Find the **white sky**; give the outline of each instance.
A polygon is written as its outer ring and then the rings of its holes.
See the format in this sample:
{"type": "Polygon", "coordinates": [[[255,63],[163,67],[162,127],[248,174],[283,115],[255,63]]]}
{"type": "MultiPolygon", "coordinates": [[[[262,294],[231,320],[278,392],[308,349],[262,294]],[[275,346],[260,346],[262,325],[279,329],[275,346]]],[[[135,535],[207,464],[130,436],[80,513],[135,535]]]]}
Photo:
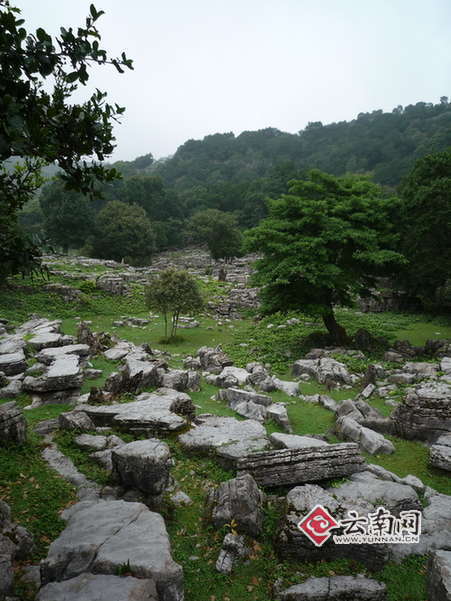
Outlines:
{"type": "MultiPolygon", "coordinates": [[[[109,99],[127,107],[121,125],[115,128],[117,147],[112,159],[130,160],[151,151],[156,158],[173,154],[179,145],[191,138],[198,139],[215,132],[253,130],[270,126],[296,133],[310,121],[328,122],[353,119],[358,113],[378,109],[389,110],[398,105],[414,104],[419,101],[437,102],[442,95],[451,96],[451,1],[445,0],[252,0],[95,0],[95,7],[107,12],[98,22],[103,47],[113,55],[124,51],[134,62],[135,70],[119,75],[113,67],[92,70],[90,83],[109,93],[109,99]]],[[[90,0],[12,0],[12,4],[20,7],[28,29],[42,27],[52,34],[65,27],[82,25],[89,11],[90,0]]]]}

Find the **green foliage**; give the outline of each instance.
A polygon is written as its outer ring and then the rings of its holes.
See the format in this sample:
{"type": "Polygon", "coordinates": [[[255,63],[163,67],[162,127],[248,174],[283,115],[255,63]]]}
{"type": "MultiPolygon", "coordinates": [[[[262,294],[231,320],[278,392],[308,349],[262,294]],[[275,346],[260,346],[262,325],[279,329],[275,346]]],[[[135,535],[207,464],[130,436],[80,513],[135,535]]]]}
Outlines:
{"type": "Polygon", "coordinates": [[[54,184],[44,187],[39,198],[40,205],[44,218],[44,226],[46,234],[52,242],[61,247],[66,253],[69,248],[79,248],[84,244],[94,225],[94,217],[92,205],[88,197],[72,190],[65,190],[63,183],[59,179],[54,184]]]}
{"type": "Polygon", "coordinates": [[[123,52],[121,58],[109,59],[105,50],[99,47],[100,35],[95,24],[103,12],[98,12],[93,5],[84,27],[78,28],[77,33],[61,28],[60,36],[53,38],[40,27],[34,34],[26,32],[19,9],[2,0],[0,4],[0,246],[1,277],[18,272],[32,273],[37,268],[39,252],[24,237],[17,223],[17,214],[41,184],[40,172],[43,164],[57,161],[63,172],[62,176],[67,186],[88,193],[93,193],[95,180],[110,181],[119,175],[114,169],[105,169],[100,163],[80,161],[81,156],[95,155],[100,162],[113,151],[114,143],[112,124],[125,109],[117,105],[113,106],[105,102],[106,94],[97,90],[82,104],[69,103],[79,84],[85,85],[89,79],[88,66],[93,63],[98,65],[111,64],[122,73],[124,67],[132,68],[132,63],[123,52]],[[12,168],[9,159],[20,159],[17,166],[12,168]]]}
{"type": "MultiPolygon", "coordinates": [[[[402,201],[400,215],[400,226],[402,234],[401,247],[409,262],[404,278],[410,294],[420,299],[425,308],[432,308],[441,301],[434,296],[440,287],[444,287],[450,277],[451,253],[451,149],[443,152],[429,155],[417,161],[412,171],[401,185],[400,192],[402,201]]],[[[446,295],[443,296],[441,303],[446,303],[446,295]]],[[[448,309],[451,305],[448,300],[448,309]]]]}
{"type": "Polygon", "coordinates": [[[202,310],[203,306],[203,299],[196,281],[186,270],[166,269],[157,275],[151,278],[145,292],[145,297],[146,305],[150,310],[162,312],[165,324],[165,338],[168,339],[168,319],[170,319],[171,325],[170,339],[174,338],[176,335],[179,319],[182,314],[187,315],[193,314],[202,310]]]}
{"type": "Polygon", "coordinates": [[[208,209],[199,212],[192,216],[188,228],[194,241],[199,243],[206,244],[210,252],[213,259],[230,259],[240,254],[242,242],[241,235],[236,218],[232,214],[214,209],[208,209]]]}
{"type": "Polygon", "coordinates": [[[367,293],[378,275],[383,275],[404,261],[402,255],[393,250],[396,240],[389,218],[397,199],[385,197],[381,188],[364,177],[354,176],[334,177],[313,169],[304,180],[296,180],[291,183],[290,194],[269,202],[269,216],[247,234],[247,249],[263,254],[263,259],[257,260],[255,282],[262,287],[263,310],[267,313],[300,309],[305,312],[322,317],[329,332],[336,342],[346,342],[346,335],[336,322],[333,313],[333,304],[351,305],[354,295],[367,293]]]}
{"type": "Polygon", "coordinates": [[[94,229],[94,234],[90,242],[92,256],[97,258],[112,259],[118,261],[124,260],[132,264],[139,265],[148,263],[155,247],[155,235],[151,224],[144,209],[134,204],[130,205],[117,201],[111,201],[97,214],[94,229]]]}

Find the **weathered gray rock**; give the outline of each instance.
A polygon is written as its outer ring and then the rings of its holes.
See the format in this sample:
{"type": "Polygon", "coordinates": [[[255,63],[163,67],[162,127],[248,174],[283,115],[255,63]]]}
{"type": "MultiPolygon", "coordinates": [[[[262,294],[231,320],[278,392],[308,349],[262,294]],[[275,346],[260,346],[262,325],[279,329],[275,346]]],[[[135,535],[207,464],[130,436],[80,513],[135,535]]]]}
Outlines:
{"type": "Polygon", "coordinates": [[[114,575],[106,575],[85,573],[65,581],[47,584],[39,591],[36,601],[158,601],[155,583],[149,579],[138,579],[130,576],[122,577],[114,575]]]}
{"type": "Polygon", "coordinates": [[[333,382],[337,384],[352,384],[357,380],[354,376],[350,374],[345,365],[330,357],[323,357],[318,359],[307,359],[295,361],[293,365],[293,375],[299,377],[305,374],[316,379],[320,383],[324,384],[326,381],[333,382]]]}
{"type": "MultiPolygon", "coordinates": [[[[305,562],[330,561],[346,558],[361,562],[372,570],[379,570],[391,557],[388,545],[382,544],[335,544],[332,536],[319,547],[316,547],[298,526],[299,522],[317,505],[322,505],[337,521],[347,518],[349,511],[356,511],[358,515],[365,515],[369,512],[375,510],[373,506],[361,499],[355,498],[349,502],[345,499],[336,500],[333,495],[317,485],[308,484],[291,489],[287,496],[285,515],[280,525],[276,541],[276,545],[279,555],[283,558],[290,558],[305,562]]],[[[333,534],[340,534],[341,529],[333,530],[333,534]]]]}
{"type": "Polygon", "coordinates": [[[381,434],[363,426],[350,417],[345,416],[337,419],[335,426],[335,430],[338,436],[343,439],[352,441],[357,443],[361,449],[371,454],[390,454],[396,451],[393,444],[381,434]]]}
{"type": "Polygon", "coordinates": [[[290,381],[281,380],[277,378],[272,378],[275,388],[283,392],[289,396],[297,397],[300,393],[299,388],[299,383],[290,381]]]}
{"type": "Polygon", "coordinates": [[[438,438],[435,444],[431,446],[430,450],[429,461],[432,466],[451,472],[451,434],[443,435],[438,438]]]}
{"type": "Polygon", "coordinates": [[[233,366],[225,366],[218,376],[216,383],[217,386],[222,386],[224,381],[229,378],[233,378],[237,381],[240,386],[248,383],[249,379],[249,374],[245,369],[233,366]]]}
{"type": "Polygon", "coordinates": [[[85,357],[89,355],[89,346],[84,344],[72,344],[53,348],[46,348],[42,350],[36,355],[36,359],[41,363],[47,365],[49,365],[56,360],[54,359],[60,358],[66,355],[77,355],[80,357],[85,357]]]}
{"type": "Polygon", "coordinates": [[[266,407],[272,404],[272,398],[266,395],[262,395],[255,392],[236,388],[220,389],[217,394],[217,399],[228,402],[230,407],[233,408],[238,404],[242,402],[251,402],[266,407]]]}
{"type": "Polygon", "coordinates": [[[34,392],[62,391],[65,390],[79,388],[83,382],[83,375],[80,366],[80,359],[78,355],[74,354],[65,354],[55,357],[55,360],[46,368],[41,376],[36,377],[28,376],[24,379],[23,386],[24,390],[34,392]]]}
{"type": "Polygon", "coordinates": [[[189,371],[186,370],[170,369],[165,373],[160,381],[160,386],[167,388],[171,388],[180,391],[186,391],[189,387],[189,371]]]}
{"type": "Polygon", "coordinates": [[[149,511],[146,506],[140,503],[120,501],[101,501],[96,503],[81,503],[71,510],[67,526],[58,538],[51,544],[47,558],[42,561],[41,574],[43,583],[68,580],[87,572],[96,574],[115,575],[119,569],[128,564],[131,573],[138,578],[154,580],[158,593],[158,599],[162,601],[183,601],[183,579],[181,567],[172,560],[169,541],[163,518],[157,513],[149,511]]]}
{"type": "Polygon", "coordinates": [[[77,446],[84,450],[93,451],[100,451],[107,448],[113,448],[125,444],[123,440],[118,437],[114,435],[106,436],[85,434],[81,434],[76,437],[74,441],[77,446]]]}
{"type": "Polygon", "coordinates": [[[150,496],[158,496],[162,494],[169,484],[169,472],[172,465],[171,454],[167,444],[157,439],[149,439],[136,441],[114,448],[112,452],[113,476],[126,488],[135,488],[150,496]]]}
{"type": "Polygon", "coordinates": [[[438,367],[436,363],[422,362],[407,362],[403,367],[404,371],[415,375],[417,379],[434,379],[437,375],[438,367]]]}
{"type": "Polygon", "coordinates": [[[293,449],[317,447],[327,446],[329,444],[322,440],[313,437],[281,433],[278,432],[270,434],[270,440],[276,448],[282,448],[293,449]]]}
{"type": "Polygon", "coordinates": [[[263,511],[264,495],[259,489],[254,479],[248,474],[244,474],[240,476],[222,483],[219,487],[211,491],[207,497],[206,508],[207,515],[216,527],[220,528],[226,524],[230,524],[234,520],[237,531],[255,538],[261,534],[263,519],[263,511]]]}
{"type": "Polygon", "coordinates": [[[23,372],[27,369],[27,365],[25,355],[21,349],[13,353],[4,354],[0,354],[0,371],[4,373],[5,375],[10,376],[16,375],[23,372]]]}
{"type": "Polygon", "coordinates": [[[195,417],[192,429],[178,437],[182,446],[188,451],[208,454],[215,453],[226,462],[234,462],[237,458],[254,451],[267,448],[269,444],[265,429],[258,421],[252,420],[239,421],[231,417],[222,417],[206,414],[195,417]]]}
{"type": "Polygon", "coordinates": [[[22,350],[26,345],[26,343],[22,336],[18,335],[10,335],[5,337],[0,340],[0,355],[9,354],[14,354],[22,350]]]}
{"type": "Polygon", "coordinates": [[[41,350],[46,348],[53,347],[62,346],[66,344],[71,344],[73,341],[72,337],[67,337],[60,333],[51,331],[41,330],[40,332],[35,334],[27,343],[36,350],[41,350]]]}
{"type": "Polygon", "coordinates": [[[13,561],[27,559],[33,551],[33,537],[26,529],[16,524],[11,521],[11,512],[8,504],[0,500],[0,598],[3,599],[3,595],[10,593],[12,588],[13,580],[13,561]]]}
{"type": "Polygon", "coordinates": [[[440,362],[440,370],[446,374],[451,376],[451,357],[443,357],[440,362]]]}
{"type": "Polygon", "coordinates": [[[116,426],[126,431],[149,434],[156,432],[176,431],[185,427],[194,414],[195,409],[191,399],[186,393],[176,391],[172,389],[161,388],[152,393],[143,393],[137,397],[136,401],[128,403],[119,403],[108,405],[80,405],[79,409],[85,411],[97,426],[116,426]]]}
{"type": "Polygon", "coordinates": [[[387,601],[386,588],[385,584],[360,576],[335,576],[318,578],[310,577],[305,582],[290,587],[278,595],[279,601],[387,601]]]}
{"type": "Polygon", "coordinates": [[[394,513],[407,510],[421,510],[421,504],[417,493],[411,486],[394,482],[384,481],[377,478],[371,473],[367,472],[363,472],[358,474],[353,475],[350,482],[346,482],[338,487],[328,489],[329,493],[334,495],[335,499],[343,499],[350,503],[356,499],[363,500],[370,504],[375,506],[380,504],[394,513]]]}
{"type": "Polygon", "coordinates": [[[220,346],[214,348],[206,347],[206,346],[200,348],[197,353],[199,359],[203,370],[205,370],[213,374],[220,374],[223,370],[224,367],[233,365],[233,362],[229,358],[222,350],[220,346]]]}
{"type": "Polygon", "coordinates": [[[122,359],[129,353],[133,351],[136,347],[131,343],[127,341],[120,341],[114,346],[103,353],[104,357],[109,360],[114,361],[118,361],[122,359]]]}
{"type": "Polygon", "coordinates": [[[267,419],[273,421],[285,430],[285,432],[290,433],[292,432],[292,427],[288,415],[286,407],[283,403],[272,403],[267,409],[267,419]]]}
{"type": "Polygon", "coordinates": [[[431,601],[451,601],[451,550],[440,550],[434,552],[430,558],[428,569],[428,598],[431,601]]]}
{"type": "Polygon", "coordinates": [[[350,475],[364,469],[364,459],[359,453],[357,445],[353,443],[343,443],[312,448],[284,449],[262,452],[255,452],[239,458],[236,465],[239,474],[245,472],[251,474],[259,485],[268,487],[313,482],[350,475]]]}
{"type": "Polygon", "coordinates": [[[11,443],[20,444],[26,441],[27,433],[27,422],[21,410],[13,400],[12,402],[0,404],[0,445],[6,445],[11,443]]]}
{"type": "Polygon", "coordinates": [[[224,538],[221,550],[216,563],[216,570],[221,573],[228,574],[232,572],[235,565],[241,560],[245,558],[250,554],[250,550],[246,545],[244,536],[240,535],[236,535],[232,533],[228,533],[224,538]]]}
{"type": "Polygon", "coordinates": [[[80,410],[76,410],[74,411],[61,413],[58,418],[59,427],[64,430],[72,430],[89,431],[95,429],[95,424],[85,412],[80,410]]]}
{"type": "Polygon", "coordinates": [[[395,429],[399,436],[409,439],[418,439],[433,442],[443,434],[451,433],[451,386],[442,383],[433,382],[423,384],[408,392],[403,402],[396,407],[391,417],[395,429]]]}

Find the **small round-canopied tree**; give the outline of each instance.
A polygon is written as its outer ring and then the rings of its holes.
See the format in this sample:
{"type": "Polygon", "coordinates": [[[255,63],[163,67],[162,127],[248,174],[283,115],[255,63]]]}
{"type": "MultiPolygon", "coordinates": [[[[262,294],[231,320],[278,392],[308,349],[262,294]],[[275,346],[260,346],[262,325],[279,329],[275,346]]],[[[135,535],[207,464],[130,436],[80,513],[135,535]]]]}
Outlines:
{"type": "Polygon", "coordinates": [[[334,343],[345,344],[349,341],[346,331],[335,319],[334,304],[351,305],[356,294],[365,294],[376,282],[375,278],[397,270],[404,261],[404,256],[394,250],[397,240],[392,215],[399,203],[397,199],[386,197],[381,187],[362,176],[352,175],[337,177],[312,169],[305,179],[292,181],[289,193],[269,202],[269,216],[247,234],[247,249],[264,255],[256,264],[255,282],[261,286],[263,309],[267,314],[281,311],[298,310],[321,317],[334,343]]]}
{"type": "Polygon", "coordinates": [[[134,265],[144,265],[149,262],[155,246],[155,235],[145,210],[137,205],[131,205],[118,201],[111,201],[97,214],[94,229],[94,234],[90,240],[91,247],[90,252],[95,258],[110,259],[118,261],[124,260],[134,265]]]}
{"type": "Polygon", "coordinates": [[[165,341],[173,340],[176,336],[179,319],[182,314],[188,315],[197,313],[203,309],[204,302],[196,280],[187,271],[170,268],[163,271],[150,279],[145,291],[145,301],[148,309],[162,313],[165,325],[165,341]],[[170,336],[168,338],[168,328],[169,322],[171,326],[170,336]]]}

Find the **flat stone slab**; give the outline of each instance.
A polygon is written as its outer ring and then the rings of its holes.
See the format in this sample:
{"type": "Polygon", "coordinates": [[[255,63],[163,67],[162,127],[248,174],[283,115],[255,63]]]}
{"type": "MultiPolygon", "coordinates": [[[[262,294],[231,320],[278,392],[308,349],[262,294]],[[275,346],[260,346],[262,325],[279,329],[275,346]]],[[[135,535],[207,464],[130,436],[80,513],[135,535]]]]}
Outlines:
{"type": "Polygon", "coordinates": [[[41,563],[41,576],[44,584],[51,582],[71,579],[86,572],[109,575],[116,575],[119,568],[128,564],[132,574],[140,578],[149,579],[155,582],[159,597],[163,601],[183,601],[183,579],[182,568],[174,562],[171,556],[170,544],[162,515],[150,511],[146,506],[140,503],[120,501],[102,501],[95,503],[81,503],[71,509],[67,526],[61,534],[50,546],[48,556],[41,563]]]}
{"type": "Polygon", "coordinates": [[[435,444],[431,446],[430,451],[429,461],[432,466],[451,472],[451,446],[439,444],[435,444]]]}
{"type": "Polygon", "coordinates": [[[0,357],[0,371],[4,373],[5,375],[10,376],[16,375],[23,372],[27,369],[27,365],[25,357],[23,350],[19,350],[13,353],[1,354],[0,357]]]}
{"type": "Polygon", "coordinates": [[[449,601],[451,598],[451,551],[447,550],[439,550],[432,554],[429,562],[428,585],[428,598],[432,601],[449,601]]]}
{"type": "Polygon", "coordinates": [[[72,344],[59,347],[50,348],[46,348],[40,351],[36,357],[37,360],[41,363],[48,365],[55,361],[58,358],[60,358],[66,355],[77,355],[81,357],[85,357],[89,355],[90,350],[88,345],[84,344],[72,344]]]}
{"type": "Polygon", "coordinates": [[[16,353],[20,351],[26,346],[26,341],[20,336],[14,335],[4,337],[0,341],[0,355],[7,354],[11,354],[16,353]]]}
{"type": "Polygon", "coordinates": [[[37,334],[28,340],[28,344],[37,350],[46,349],[44,348],[61,346],[65,344],[67,339],[60,333],[51,332],[47,331],[42,332],[37,334]]]}
{"type": "Polygon", "coordinates": [[[401,511],[413,509],[417,510],[421,510],[421,505],[416,491],[411,486],[394,482],[386,481],[378,479],[371,472],[364,472],[351,476],[351,481],[345,483],[338,487],[328,489],[328,492],[337,498],[351,502],[356,499],[361,499],[373,505],[381,504],[392,511],[401,511]]]}
{"type": "Polygon", "coordinates": [[[317,447],[328,446],[327,442],[311,437],[276,432],[270,435],[270,439],[274,446],[277,448],[296,449],[312,447],[317,447]]]}
{"type": "Polygon", "coordinates": [[[313,577],[309,578],[303,583],[292,586],[279,594],[278,599],[281,601],[386,601],[386,585],[375,580],[357,576],[334,576],[332,577],[315,578],[313,577]]]}
{"type": "Polygon", "coordinates": [[[137,397],[137,400],[129,403],[117,403],[110,405],[81,405],[77,408],[87,413],[97,426],[116,426],[127,431],[145,433],[155,431],[175,431],[184,428],[195,411],[191,398],[185,393],[171,389],[161,388],[152,393],[143,393],[137,397]]]}
{"type": "Polygon", "coordinates": [[[36,601],[152,601],[158,601],[155,583],[148,579],[138,579],[130,576],[124,577],[112,575],[91,574],[86,573],[62,582],[50,583],[42,588],[36,597],[36,601]]]}
{"type": "Polygon", "coordinates": [[[187,432],[179,436],[179,441],[187,451],[202,453],[219,453],[223,459],[240,457],[255,450],[260,450],[270,445],[267,437],[265,428],[256,420],[246,420],[240,421],[231,417],[222,417],[206,414],[195,418],[193,427],[187,432]]]}
{"type": "Polygon", "coordinates": [[[79,388],[83,382],[83,376],[80,366],[80,359],[78,355],[74,354],[64,354],[56,357],[54,361],[47,367],[43,375],[36,377],[28,376],[24,379],[23,386],[24,390],[35,392],[60,391],[75,388],[79,388]]]}

